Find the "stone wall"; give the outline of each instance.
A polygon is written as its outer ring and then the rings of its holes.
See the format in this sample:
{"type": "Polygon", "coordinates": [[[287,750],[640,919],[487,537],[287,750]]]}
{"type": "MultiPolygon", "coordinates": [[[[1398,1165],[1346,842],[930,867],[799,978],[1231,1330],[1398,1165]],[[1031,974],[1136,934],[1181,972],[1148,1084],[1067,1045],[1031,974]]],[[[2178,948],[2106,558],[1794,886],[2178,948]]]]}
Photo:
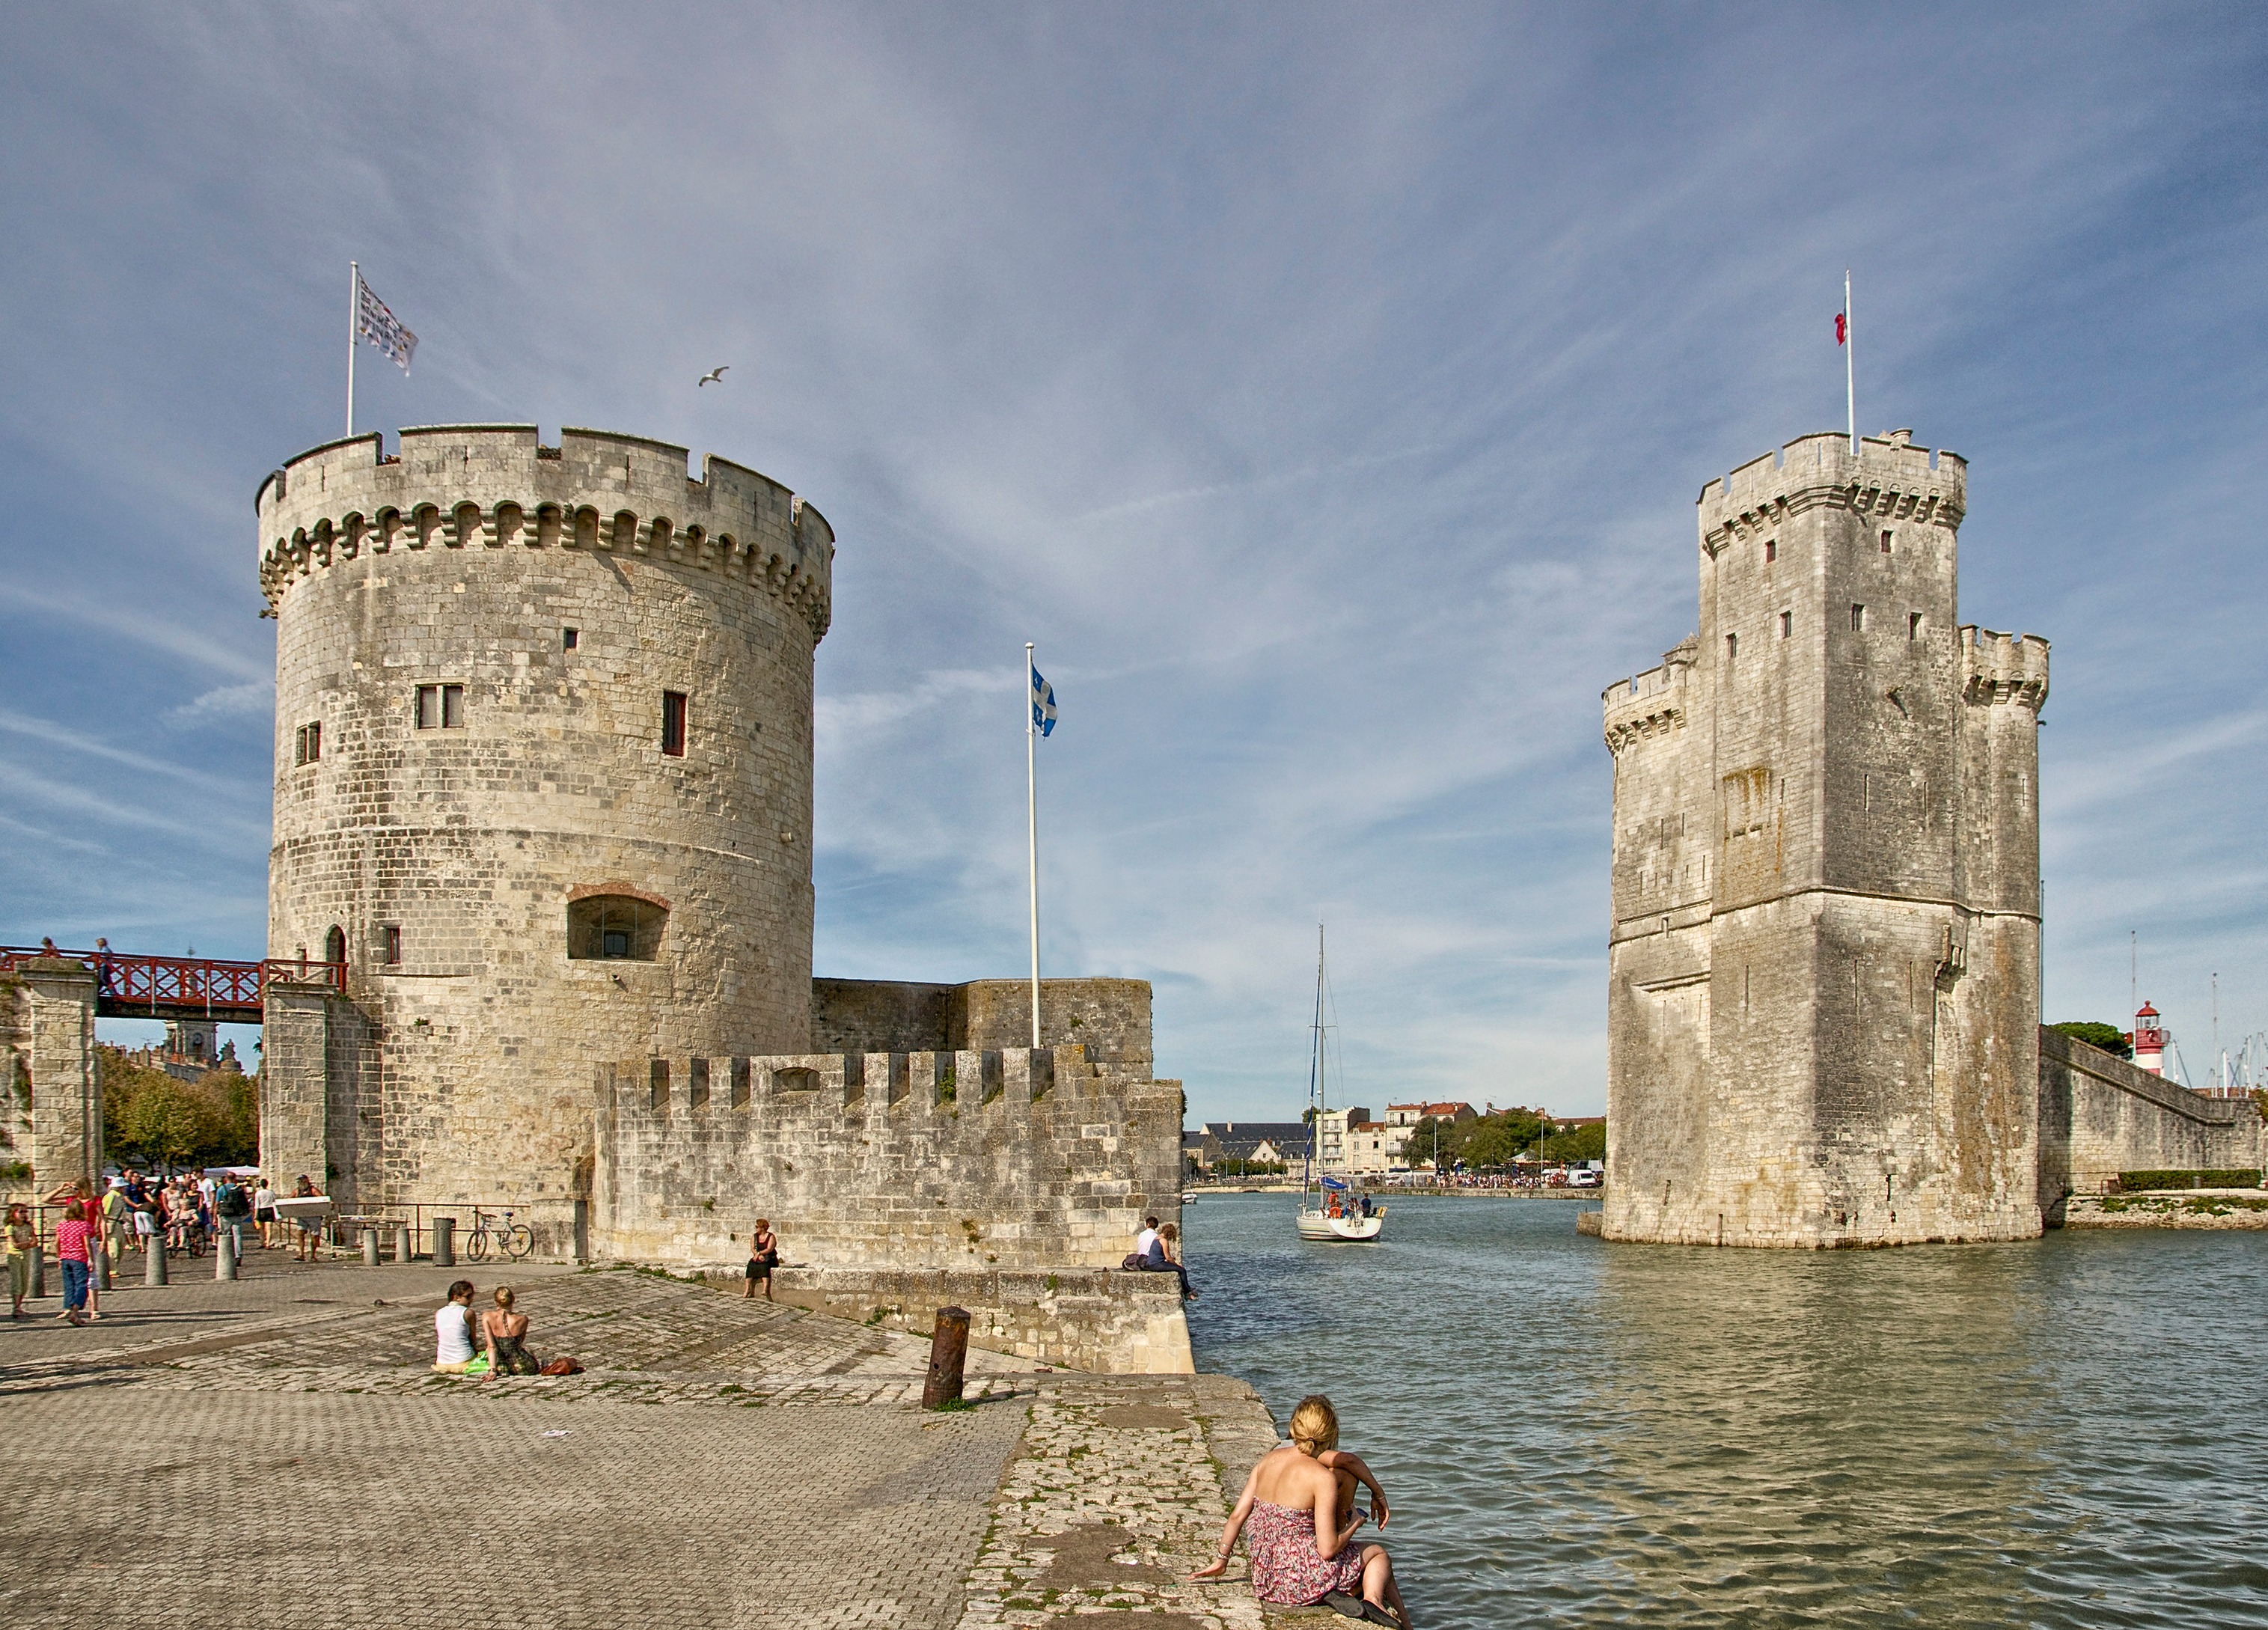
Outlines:
{"type": "Polygon", "coordinates": [[[2119,1171],[2260,1169],[2268,1165],[2268,1128],[2253,1101],[2208,1098],[2056,1030],[2039,1032],[2040,1206],[2051,1221],[2060,1221],[2065,1201],[2073,1196],[2100,1195],[2119,1171]]]}
{"type": "MultiPolygon", "coordinates": [[[[813,981],[811,1045],[816,1052],[924,1051],[1019,1048],[1031,1044],[1030,985],[1021,980],[985,980],[945,985],[822,978],[813,981]]],[[[1042,1045],[1083,1045],[1095,1061],[1146,1066],[1152,1063],[1151,989],[1145,981],[1088,977],[1041,981],[1041,1032],[1042,1045]]]]}
{"type": "Polygon", "coordinates": [[[33,1183],[41,1194],[79,1179],[99,1183],[104,1155],[99,1062],[95,1049],[96,974],[83,963],[71,959],[42,957],[18,964],[14,1051],[29,1103],[18,1103],[18,1111],[29,1110],[28,1152],[10,1158],[27,1159],[33,1169],[33,1183]]]}
{"type": "MultiPolygon", "coordinates": [[[[1193,1354],[1174,1276],[1098,1269],[1030,1270],[786,1268],[775,1276],[775,1297],[784,1303],[924,1336],[932,1332],[937,1310],[956,1305],[970,1313],[970,1342],[974,1346],[1096,1373],[1194,1373],[1193,1354]]],[[[722,1287],[738,1288],[738,1267],[711,1273],[722,1287]]]]}
{"type": "Polygon", "coordinates": [[[592,1250],[600,1258],[692,1265],[739,1264],[757,1216],[771,1219],[788,1259],[823,1267],[1042,1270],[1116,1265],[1130,1250],[1145,1214],[1178,1217],[1181,1084],[1095,1061],[1078,1046],[1054,1049],[651,1058],[599,1066],[599,1108],[591,1197],[592,1250]]]}
{"type": "MultiPolygon", "coordinates": [[[[0,975],[0,1168],[32,1167],[34,1127],[32,1111],[32,997],[20,978],[0,975]]],[[[0,1196],[29,1195],[33,1186],[29,1174],[0,1179],[0,1196]]]]}
{"type": "Polygon", "coordinates": [[[1803,438],[1704,487],[1697,506],[1699,631],[1653,668],[1603,693],[1603,730],[1615,765],[1609,1012],[1608,1239],[1815,1247],[2036,1235],[2037,712],[2046,695],[2047,645],[1956,623],[1956,531],[1965,513],[1965,463],[1911,445],[1903,432],[1888,439],[1803,438]]]}

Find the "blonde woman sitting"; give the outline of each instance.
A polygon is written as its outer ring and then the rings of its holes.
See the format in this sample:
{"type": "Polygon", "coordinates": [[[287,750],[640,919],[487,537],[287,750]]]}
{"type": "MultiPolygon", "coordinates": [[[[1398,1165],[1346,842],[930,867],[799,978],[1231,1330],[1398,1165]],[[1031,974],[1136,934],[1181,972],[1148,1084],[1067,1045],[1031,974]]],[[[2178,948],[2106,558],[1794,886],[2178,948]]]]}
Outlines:
{"type": "Polygon", "coordinates": [[[1382,1526],[1386,1507],[1378,1485],[1357,1458],[1336,1449],[1338,1425],[1329,1398],[1313,1394],[1301,1401],[1290,1419],[1290,1442],[1278,1446],[1256,1464],[1225,1528],[1215,1560],[1189,1578],[1216,1577],[1224,1571],[1240,1535],[1248,1526],[1254,1594],[1263,1604],[1304,1606],[1327,1604],[1344,1615],[1408,1630],[1409,1621],[1385,1549],[1377,1544],[1357,1545],[1351,1538],[1365,1516],[1352,1508],[1352,1488],[1358,1481],[1373,1488],[1382,1526]]]}
{"type": "Polygon", "coordinates": [[[527,1317],[514,1310],[515,1292],[509,1287],[498,1287],[493,1293],[496,1307],[482,1316],[482,1339],[490,1360],[490,1377],[500,1375],[529,1376],[539,1374],[541,1366],[522,1346],[530,1324],[527,1317]]]}

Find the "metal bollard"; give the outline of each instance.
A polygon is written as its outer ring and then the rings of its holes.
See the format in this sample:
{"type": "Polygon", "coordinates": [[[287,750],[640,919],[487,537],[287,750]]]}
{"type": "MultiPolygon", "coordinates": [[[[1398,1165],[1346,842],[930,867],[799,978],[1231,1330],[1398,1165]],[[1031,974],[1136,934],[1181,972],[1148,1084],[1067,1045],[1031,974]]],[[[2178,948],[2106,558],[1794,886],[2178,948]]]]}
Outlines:
{"type": "Polygon", "coordinates": [[[965,1362],[970,1321],[969,1313],[957,1306],[938,1310],[930,1362],[922,1399],[922,1407],[933,1409],[949,1402],[959,1402],[962,1398],[965,1362]]]}
{"type": "Polygon", "coordinates": [[[236,1253],[236,1236],[233,1230],[224,1228],[217,1232],[215,1264],[216,1282],[238,1280],[239,1268],[236,1253]]]}
{"type": "Polygon", "coordinates": [[[162,1236],[154,1234],[150,1236],[146,1250],[145,1284],[150,1287],[161,1287],[168,1284],[166,1249],[162,1236]]]}
{"type": "Polygon", "coordinates": [[[415,1253],[414,1235],[411,1226],[405,1222],[396,1225],[394,1235],[394,1250],[396,1262],[406,1265],[413,1261],[415,1253]]]}
{"type": "Polygon", "coordinates": [[[93,1243],[89,1252],[92,1287],[98,1293],[108,1291],[112,1287],[111,1261],[107,1240],[93,1243]]]}
{"type": "Polygon", "coordinates": [[[31,1265],[32,1299],[44,1300],[48,1294],[46,1277],[46,1264],[43,1246],[35,1245],[31,1253],[31,1265]]]}
{"type": "Polygon", "coordinates": [[[379,1231],[374,1227],[365,1227],[362,1231],[362,1255],[364,1266],[375,1267],[380,1265],[379,1231]]]}
{"type": "Polygon", "coordinates": [[[432,1263],[438,1267],[453,1267],[456,1265],[453,1250],[453,1232],[457,1219],[448,1216],[437,1216],[432,1219],[432,1263]]]}

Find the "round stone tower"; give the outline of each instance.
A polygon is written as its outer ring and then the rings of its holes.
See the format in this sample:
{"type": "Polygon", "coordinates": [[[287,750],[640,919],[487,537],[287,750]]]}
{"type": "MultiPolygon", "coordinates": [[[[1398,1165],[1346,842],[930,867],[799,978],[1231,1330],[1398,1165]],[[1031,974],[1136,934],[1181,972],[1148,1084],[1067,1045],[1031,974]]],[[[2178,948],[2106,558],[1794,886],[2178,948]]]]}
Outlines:
{"type": "MultiPolygon", "coordinates": [[[[319,1161],[341,1205],[516,1203],[548,1233],[563,1224],[590,1146],[594,1066],[654,1054],[800,1053],[810,1046],[813,900],[810,850],[814,649],[828,625],[832,534],[818,513],[769,478],[711,456],[692,480],[682,447],[571,428],[547,448],[531,426],[405,429],[394,458],[375,433],[313,448],[269,476],[257,494],[261,586],[278,628],[270,955],[348,963],[347,997],[322,1019],[323,1103],[266,1106],[262,1160],[287,1177],[319,1161]]],[[[270,1063],[284,1041],[271,1014],[270,1063]]]]}

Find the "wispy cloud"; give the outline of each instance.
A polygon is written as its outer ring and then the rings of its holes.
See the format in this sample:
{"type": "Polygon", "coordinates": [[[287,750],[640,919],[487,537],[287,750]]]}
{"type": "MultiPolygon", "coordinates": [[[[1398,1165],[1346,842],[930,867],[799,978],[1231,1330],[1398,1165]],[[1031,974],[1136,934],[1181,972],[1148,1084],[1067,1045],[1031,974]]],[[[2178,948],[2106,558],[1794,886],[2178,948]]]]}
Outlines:
{"type": "Polygon", "coordinates": [[[2225,1013],[2268,1011],[2255,939],[2268,895],[2242,814],[2268,796],[2250,672],[2267,574],[2248,492],[2264,436],[2268,13],[2227,8],[2202,28],[2146,11],[1942,12],[1561,12],[1307,11],[705,11],[689,34],[599,14],[534,33],[507,14],[389,13],[401,76],[384,101],[305,98],[367,55],[359,11],[177,8],[123,33],[69,8],[30,14],[0,59],[0,667],[21,778],[0,785],[0,937],[91,918],[173,943],[259,940],[271,734],[248,495],[266,469],[338,430],[337,283],[356,255],[423,339],[416,375],[364,370],[358,410],[368,425],[499,418],[609,424],[755,463],[816,501],[839,535],[834,628],[818,658],[819,964],[827,970],[944,978],[1016,969],[1024,955],[1024,781],[1015,660],[1035,636],[1065,712],[1039,763],[1047,965],[1154,979],[1161,1066],[1189,1081],[1193,1113],[1254,1115],[1295,1103],[1315,916],[1330,919],[1351,1077],[1388,1091],[1597,1107],[1602,1082],[1609,768],[1597,697],[1694,626],[1698,483],[1845,410],[1830,322],[1846,265],[1861,282],[1860,427],[1903,424],[1974,460],[1961,565],[1964,615],[2056,638],[2043,771],[2051,1000],[2102,1017],[2125,1000],[2124,924],[2141,920],[2185,1028],[2220,968],[2225,1013]],[[1878,72],[1958,18],[1962,46],[1892,98],[1878,72]],[[508,59],[526,69],[466,98],[446,68],[508,59]],[[105,847],[102,867],[23,829],[105,847]]]}

